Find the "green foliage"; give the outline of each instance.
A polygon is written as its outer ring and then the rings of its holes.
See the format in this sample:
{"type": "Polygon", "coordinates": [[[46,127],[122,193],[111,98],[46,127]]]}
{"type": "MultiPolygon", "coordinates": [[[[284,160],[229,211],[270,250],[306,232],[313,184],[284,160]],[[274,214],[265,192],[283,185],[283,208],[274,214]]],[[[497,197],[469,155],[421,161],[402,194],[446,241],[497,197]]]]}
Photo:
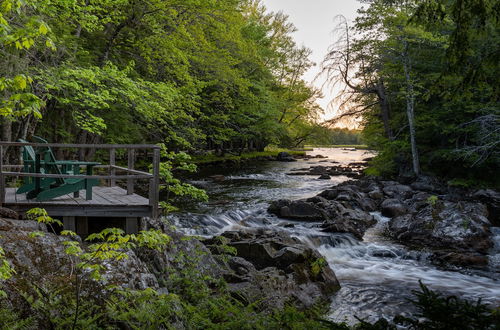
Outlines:
{"type": "Polygon", "coordinates": [[[88,1],[5,0],[0,11],[0,58],[3,64],[0,68],[0,115],[7,116],[1,122],[5,139],[13,141],[36,134],[52,142],[107,143],[162,143],[165,147],[161,168],[166,198],[162,203],[165,210],[173,210],[175,201],[188,198],[207,200],[205,192],[183,182],[175,176],[175,172],[195,170],[185,154],[198,149],[224,151],[261,151],[270,143],[293,146],[301,144],[314,130],[320,109],[314,102],[319,93],[299,78],[312,64],[309,59],[310,50],[296,45],[291,35],[296,29],[282,13],[268,13],[259,1],[234,0],[228,1],[162,0],[142,1],[122,0],[88,1]]]}
{"type": "MultiPolygon", "coordinates": [[[[307,311],[300,311],[290,305],[283,310],[264,311],[259,301],[249,302],[243,295],[237,299],[238,294],[229,292],[226,288],[226,284],[223,280],[215,278],[200,268],[207,252],[198,247],[188,253],[180,252],[175,257],[175,272],[168,269],[164,270],[170,274],[167,285],[171,293],[175,294],[182,308],[178,316],[184,327],[191,329],[233,329],[237,328],[246,329],[303,329],[307,328],[328,329],[332,325],[322,319],[321,314],[325,311],[318,309],[311,309],[307,311]]],[[[219,237],[215,239],[218,243],[217,247],[227,245],[227,238],[219,237]]],[[[233,251],[227,251],[230,255],[233,251]]]]}
{"type": "Polygon", "coordinates": [[[262,149],[270,142],[297,145],[310,135],[321,110],[314,102],[319,93],[300,79],[301,75],[314,64],[309,61],[310,50],[296,45],[291,35],[296,29],[282,13],[268,13],[260,1],[233,0],[201,2],[197,0],[148,1],[110,0],[96,2],[35,0],[31,1],[5,0],[0,11],[0,46],[4,47],[1,57],[5,64],[0,67],[0,90],[4,91],[0,106],[0,114],[11,117],[11,125],[22,131],[36,124],[38,134],[54,142],[75,142],[76,138],[92,143],[95,138],[114,143],[152,142],[163,143],[172,151],[199,149],[262,149]],[[37,116],[20,120],[16,117],[32,114],[37,116]]]}
{"type": "Polygon", "coordinates": [[[106,306],[108,317],[115,322],[119,322],[126,325],[132,329],[146,329],[173,328],[174,322],[182,317],[182,311],[179,309],[180,305],[180,298],[174,294],[160,294],[151,288],[143,290],[117,290],[107,301],[106,306]]]}
{"type": "MultiPolygon", "coordinates": [[[[289,304],[282,310],[263,310],[260,301],[247,301],[248,297],[229,290],[223,279],[214,276],[209,269],[202,267],[208,252],[198,242],[189,243],[190,248],[177,249],[173,246],[170,237],[159,231],[142,232],[137,235],[125,235],[122,230],[110,228],[89,237],[90,246],[81,246],[77,241],[62,240],[68,254],[72,259],[71,265],[78,265],[68,274],[62,274],[60,268],[52,279],[38,278],[35,282],[24,274],[17,274],[17,286],[20,294],[29,308],[30,317],[26,319],[17,311],[4,304],[0,310],[1,327],[8,329],[43,328],[65,329],[70,328],[107,328],[112,329],[125,327],[133,329],[153,328],[222,329],[349,329],[347,325],[334,323],[321,318],[326,309],[320,306],[301,311],[289,304]],[[173,250],[167,251],[173,258],[168,267],[156,274],[162,286],[168,289],[168,293],[161,293],[150,288],[139,290],[126,289],[101,280],[92,273],[104,271],[104,264],[126,258],[126,251],[131,248],[142,248],[153,252],[162,250],[168,245],[173,250]],[[23,289],[23,281],[28,281],[28,286],[23,289]]],[[[420,312],[412,318],[398,317],[394,320],[399,324],[419,329],[440,329],[457,328],[464,325],[471,329],[488,329],[498,323],[498,314],[479,302],[472,303],[453,297],[444,297],[421,285],[421,292],[414,292],[417,299],[412,301],[420,312]]],[[[362,322],[353,328],[357,329],[393,329],[394,325],[382,320],[373,324],[362,322]]],[[[319,258],[311,262],[311,271],[318,275],[326,264],[325,258],[319,258]]],[[[227,245],[227,238],[221,237],[215,239],[218,247],[227,245]]],[[[76,235],[69,231],[63,231],[63,236],[72,237],[76,235]]],[[[224,249],[225,253],[234,254],[231,249],[224,249]]],[[[38,209],[35,214],[44,214],[38,209]]]]}
{"type": "Polygon", "coordinates": [[[328,266],[328,263],[325,258],[321,257],[322,258],[318,258],[311,263],[311,272],[313,276],[318,276],[324,268],[324,267],[328,266]]]}
{"type": "Polygon", "coordinates": [[[432,206],[432,207],[436,206],[437,203],[439,199],[437,196],[433,195],[429,197],[428,197],[426,201],[428,201],[426,202],[432,206]]]}
{"type": "Polygon", "coordinates": [[[24,330],[33,329],[33,321],[32,317],[24,318],[17,313],[6,307],[3,304],[0,308],[0,321],[1,319],[0,328],[2,330],[24,330]]]}
{"type": "Polygon", "coordinates": [[[496,87],[499,83],[498,69],[499,31],[498,8],[493,1],[459,0],[392,1],[372,0],[361,10],[354,24],[347,33],[346,27],[342,25],[339,42],[335,44],[328,61],[331,78],[336,83],[350,82],[349,93],[342,93],[340,101],[345,105],[344,115],[363,116],[364,135],[366,143],[380,152],[368,174],[381,175],[406,175],[411,167],[411,156],[410,133],[407,115],[408,101],[414,100],[415,135],[422,171],[451,179],[466,179],[473,183],[487,182],[490,187],[500,183],[493,179],[500,160],[498,91],[496,87]],[[335,61],[343,56],[349,59],[348,63],[335,61]]]}
{"type": "Polygon", "coordinates": [[[42,208],[35,208],[28,210],[26,213],[27,218],[31,220],[37,221],[37,222],[49,225],[55,224],[61,226],[63,226],[62,222],[49,216],[46,210],[42,208]]]}
{"type": "Polygon", "coordinates": [[[492,310],[486,305],[482,304],[480,300],[474,303],[469,301],[460,299],[455,296],[446,297],[437,292],[432,291],[420,282],[420,291],[412,291],[417,299],[411,301],[418,309],[418,313],[411,318],[398,317],[397,322],[417,329],[457,329],[461,328],[470,329],[494,329],[500,323],[500,316],[497,310],[492,310]]]}
{"type": "Polygon", "coordinates": [[[238,155],[230,154],[226,154],[223,156],[219,156],[212,153],[208,153],[203,155],[193,157],[193,163],[200,164],[216,162],[223,162],[227,161],[236,163],[247,160],[257,159],[261,157],[265,157],[276,156],[281,152],[286,152],[290,154],[290,155],[303,156],[305,155],[305,151],[301,150],[294,150],[283,148],[278,147],[274,145],[271,145],[266,147],[264,151],[244,152],[238,155]]]}
{"type": "Polygon", "coordinates": [[[160,188],[160,190],[167,190],[167,200],[162,202],[161,205],[164,211],[167,212],[175,210],[175,208],[168,201],[171,192],[176,198],[190,198],[195,200],[204,201],[208,201],[208,196],[204,190],[195,187],[189,184],[184,183],[180,180],[174,177],[174,171],[178,171],[195,172],[197,169],[196,165],[191,162],[191,157],[187,154],[183,152],[178,153],[168,152],[165,145],[161,144],[162,148],[161,154],[162,158],[167,160],[160,163],[160,176],[164,183],[160,188]]]}
{"type": "Polygon", "coordinates": [[[5,253],[2,247],[0,247],[0,299],[5,297],[5,293],[1,288],[2,281],[6,280],[12,277],[15,273],[15,271],[10,264],[5,258],[5,253]]]}
{"type": "Polygon", "coordinates": [[[323,145],[328,146],[337,145],[353,145],[353,146],[362,144],[361,132],[357,130],[344,129],[338,128],[331,128],[322,126],[318,126],[312,134],[306,139],[305,144],[308,145],[323,145]]]}
{"type": "Polygon", "coordinates": [[[39,96],[34,93],[32,86],[33,80],[29,75],[29,71],[26,67],[26,58],[38,51],[47,47],[54,49],[54,44],[52,40],[52,31],[44,21],[36,14],[38,1],[3,0],[0,7],[0,46],[3,52],[0,56],[3,64],[0,68],[0,91],[3,95],[0,99],[0,116],[7,117],[14,119],[23,116],[30,115],[41,116],[41,109],[45,103],[39,96]]]}

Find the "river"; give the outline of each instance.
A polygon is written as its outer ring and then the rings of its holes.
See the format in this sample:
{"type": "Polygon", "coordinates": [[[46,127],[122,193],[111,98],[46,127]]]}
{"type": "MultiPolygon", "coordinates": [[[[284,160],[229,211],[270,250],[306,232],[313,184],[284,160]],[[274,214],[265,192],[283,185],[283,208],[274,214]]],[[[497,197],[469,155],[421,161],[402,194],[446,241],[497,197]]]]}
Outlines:
{"type": "Polygon", "coordinates": [[[280,219],[267,213],[269,202],[279,199],[297,199],[311,197],[332,186],[350,179],[343,176],[337,176],[329,180],[318,180],[318,176],[290,176],[285,174],[291,170],[318,165],[326,165],[334,161],[344,165],[371,156],[370,151],[358,150],[345,150],[338,148],[318,148],[308,153],[312,155],[322,154],[329,159],[312,159],[289,163],[277,162],[266,162],[250,163],[239,169],[212,167],[204,169],[192,183],[205,189],[211,198],[208,203],[194,205],[180,213],[170,215],[169,220],[181,231],[190,235],[210,236],[243,226],[258,227],[275,227],[288,232],[319,251],[326,259],[343,287],[333,296],[329,316],[333,321],[345,321],[350,324],[357,323],[356,317],[372,322],[382,317],[389,319],[398,314],[413,314],[414,308],[407,300],[413,297],[411,291],[418,288],[419,280],[429,287],[445,294],[475,300],[479,299],[498,306],[500,302],[500,270],[498,266],[500,259],[500,228],[493,228],[496,244],[492,252],[490,271],[474,271],[467,269],[439,269],[428,262],[428,252],[410,250],[388,239],[382,234],[389,219],[373,212],[378,221],[377,225],[366,232],[363,242],[358,241],[348,234],[325,233],[320,231],[320,223],[300,222],[280,219]],[[226,179],[217,183],[210,179],[210,175],[224,175],[226,179]],[[285,225],[294,223],[294,228],[285,225]]]}

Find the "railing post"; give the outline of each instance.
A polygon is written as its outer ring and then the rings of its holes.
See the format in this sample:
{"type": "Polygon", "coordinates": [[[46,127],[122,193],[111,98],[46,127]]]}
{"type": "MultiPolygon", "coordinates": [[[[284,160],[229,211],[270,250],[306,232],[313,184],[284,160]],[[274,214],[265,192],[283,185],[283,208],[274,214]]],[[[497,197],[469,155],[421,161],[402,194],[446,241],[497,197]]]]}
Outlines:
{"type": "MultiPolygon", "coordinates": [[[[129,149],[128,152],[128,169],[134,169],[135,155],[134,149],[129,149]]],[[[134,180],[132,179],[127,179],[127,195],[130,195],[134,193],[134,180]]]]}
{"type": "Polygon", "coordinates": [[[0,146],[0,206],[4,206],[3,205],[5,202],[5,179],[3,173],[3,146],[0,146]]]}
{"type": "MultiPolygon", "coordinates": [[[[115,176],[116,174],[116,169],[112,166],[115,166],[116,153],[116,149],[112,148],[109,153],[110,170],[110,174],[111,176],[115,176]]],[[[109,187],[116,186],[116,180],[114,179],[110,179],[109,182],[109,187]]]]}
{"type": "Polygon", "coordinates": [[[159,188],[160,156],[160,149],[155,148],[153,151],[153,176],[150,182],[150,195],[149,197],[150,201],[150,205],[152,209],[152,216],[155,220],[159,215],[159,210],[158,206],[159,202],[159,188]]]}

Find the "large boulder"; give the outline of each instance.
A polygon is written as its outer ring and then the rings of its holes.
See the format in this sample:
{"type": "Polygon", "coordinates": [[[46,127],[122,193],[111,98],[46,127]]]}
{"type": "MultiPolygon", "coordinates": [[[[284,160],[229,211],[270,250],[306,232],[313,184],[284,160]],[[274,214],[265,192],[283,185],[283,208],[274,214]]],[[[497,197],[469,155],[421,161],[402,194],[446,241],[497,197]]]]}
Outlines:
{"type": "Polygon", "coordinates": [[[500,193],[496,191],[489,189],[483,189],[477,191],[473,193],[471,197],[481,202],[487,206],[489,214],[488,215],[489,219],[494,226],[500,226],[500,193]]]}
{"type": "MultiPolygon", "coordinates": [[[[47,230],[46,226],[33,221],[23,220],[0,219],[0,245],[4,250],[6,259],[16,272],[12,277],[2,283],[2,290],[6,291],[9,297],[8,304],[16,310],[26,310],[26,296],[39,294],[38,288],[43,288],[44,292],[63,288],[67,289],[67,283],[75,271],[75,263],[79,262],[65,252],[67,247],[65,243],[73,240],[81,243],[81,237],[70,237],[56,235],[47,230]]],[[[157,279],[149,270],[147,264],[138,258],[134,251],[128,250],[126,259],[116,260],[102,263],[103,267],[101,271],[102,281],[98,282],[88,277],[81,277],[82,299],[89,297],[103,296],[107,294],[107,285],[111,284],[118,288],[142,289],[151,288],[157,290],[161,289],[157,279]]]]}
{"type": "Polygon", "coordinates": [[[276,160],[284,162],[292,162],[296,161],[296,159],[288,153],[286,152],[281,152],[277,154],[276,160]]]}
{"type": "Polygon", "coordinates": [[[434,204],[430,204],[423,208],[415,214],[408,214],[395,217],[389,222],[388,230],[390,235],[404,244],[425,247],[451,249],[461,251],[471,251],[486,254],[493,244],[492,242],[490,228],[491,225],[487,217],[488,213],[484,205],[477,203],[462,202],[456,203],[444,201],[439,201],[434,204]]]}
{"type": "Polygon", "coordinates": [[[335,201],[343,202],[347,206],[354,209],[360,209],[368,212],[372,212],[377,210],[377,202],[371,198],[365,193],[362,190],[359,186],[351,184],[345,185],[340,185],[324,191],[318,195],[328,200],[335,201]]]}
{"type": "Polygon", "coordinates": [[[325,209],[328,214],[328,219],[322,223],[322,227],[324,232],[349,233],[358,239],[362,240],[363,237],[366,230],[376,224],[375,218],[367,212],[360,209],[355,209],[346,207],[340,202],[331,202],[325,209]]]}
{"type": "Polygon", "coordinates": [[[387,199],[382,202],[381,207],[381,212],[383,216],[390,217],[394,217],[403,215],[407,213],[408,211],[408,207],[402,202],[397,199],[387,199]]]}
{"type": "MultiPolygon", "coordinates": [[[[339,289],[340,285],[334,273],[320,254],[286,233],[272,230],[254,229],[249,228],[242,231],[231,231],[221,234],[227,240],[226,244],[236,249],[238,255],[230,258],[227,262],[232,271],[224,276],[229,285],[229,289],[245,297],[247,301],[253,301],[264,292],[266,304],[274,307],[282,308],[288,301],[296,301],[299,307],[310,307],[319,302],[327,301],[331,295],[339,289]]],[[[213,249],[216,238],[204,242],[213,249]]]]}
{"type": "Polygon", "coordinates": [[[312,166],[309,170],[309,174],[314,175],[319,175],[328,174],[329,170],[329,168],[324,166],[312,166]]]}
{"type": "Polygon", "coordinates": [[[271,203],[267,211],[279,217],[289,219],[295,220],[310,221],[321,221],[326,219],[326,215],[324,211],[319,207],[313,203],[302,200],[293,201],[289,200],[279,200],[271,203]]]}
{"type": "Polygon", "coordinates": [[[411,188],[418,191],[422,191],[435,194],[442,194],[447,191],[447,187],[440,181],[434,177],[423,175],[421,175],[416,178],[416,180],[410,184],[411,188]]]}
{"type": "Polygon", "coordinates": [[[391,198],[401,199],[405,199],[411,196],[413,190],[410,186],[406,185],[403,185],[396,182],[390,181],[386,181],[382,182],[383,186],[384,186],[383,191],[385,195],[391,198]]]}

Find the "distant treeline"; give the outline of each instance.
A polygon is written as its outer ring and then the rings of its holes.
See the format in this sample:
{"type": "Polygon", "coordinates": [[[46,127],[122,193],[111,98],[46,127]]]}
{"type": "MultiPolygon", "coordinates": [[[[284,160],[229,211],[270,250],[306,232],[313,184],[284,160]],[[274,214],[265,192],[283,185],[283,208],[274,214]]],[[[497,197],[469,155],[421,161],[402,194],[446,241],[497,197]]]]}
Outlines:
{"type": "Polygon", "coordinates": [[[353,130],[345,128],[331,128],[322,126],[315,129],[313,134],[309,136],[304,145],[360,145],[364,144],[364,140],[362,138],[361,130],[353,130]]]}

